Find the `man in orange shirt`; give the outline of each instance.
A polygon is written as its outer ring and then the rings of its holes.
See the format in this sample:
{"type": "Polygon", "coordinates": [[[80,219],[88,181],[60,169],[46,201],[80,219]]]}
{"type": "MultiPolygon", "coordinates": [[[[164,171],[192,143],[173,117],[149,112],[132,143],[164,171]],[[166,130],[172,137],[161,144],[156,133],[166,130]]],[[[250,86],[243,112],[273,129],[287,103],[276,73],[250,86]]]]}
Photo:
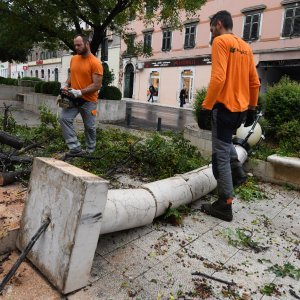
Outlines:
{"type": "Polygon", "coordinates": [[[72,107],[62,109],[61,115],[59,121],[61,125],[64,138],[69,149],[69,155],[81,155],[85,153],[85,151],[82,151],[81,146],[77,138],[73,123],[76,116],[80,113],[82,117],[85,129],[86,152],[93,153],[96,146],[96,128],[95,124],[97,109],[98,92],[102,84],[103,68],[100,62],[91,52],[88,38],[82,35],[77,35],[74,39],[74,44],[77,55],[74,55],[71,60],[70,67],[70,75],[64,87],[72,97],[72,107]]]}
{"type": "Polygon", "coordinates": [[[204,204],[201,209],[203,212],[226,221],[232,221],[233,182],[232,175],[239,185],[245,181],[247,177],[242,168],[242,166],[238,159],[237,153],[232,143],[232,136],[236,129],[245,121],[244,127],[252,125],[255,118],[260,83],[254,62],[252,51],[249,45],[232,33],[233,24],[231,14],[226,11],[219,11],[212,18],[210,24],[212,36],[212,65],[211,78],[206,97],[203,102],[198,119],[198,124],[201,129],[206,129],[206,120],[210,115],[212,119],[212,164],[213,172],[218,184],[218,200],[211,204],[204,204]]]}

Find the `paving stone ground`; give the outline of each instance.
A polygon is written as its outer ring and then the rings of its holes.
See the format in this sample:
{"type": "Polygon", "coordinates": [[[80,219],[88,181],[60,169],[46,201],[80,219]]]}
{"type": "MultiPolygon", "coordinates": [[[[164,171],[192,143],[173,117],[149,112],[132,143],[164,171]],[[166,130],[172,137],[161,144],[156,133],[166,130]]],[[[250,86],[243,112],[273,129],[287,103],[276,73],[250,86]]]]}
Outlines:
{"type": "Polygon", "coordinates": [[[247,203],[237,199],[234,204],[234,222],[223,222],[202,213],[197,209],[201,201],[195,202],[189,215],[185,217],[182,226],[177,227],[160,221],[145,227],[109,234],[100,237],[95,257],[89,286],[67,297],[71,300],[96,299],[261,299],[296,299],[290,293],[290,289],[300,296],[300,281],[287,276],[282,278],[267,269],[277,264],[281,266],[289,263],[297,269],[300,278],[300,193],[274,185],[260,183],[261,188],[267,192],[268,199],[247,203]],[[243,247],[230,245],[224,234],[230,230],[234,232],[239,229],[245,229],[247,234],[252,235],[252,239],[265,249],[259,252],[243,247]],[[228,285],[200,276],[193,276],[191,272],[199,272],[237,284],[228,290],[228,285]],[[275,292],[270,296],[263,295],[260,291],[266,285],[275,284],[275,292]]]}
{"type": "MultiPolygon", "coordinates": [[[[37,270],[27,263],[20,268],[15,279],[8,284],[5,294],[0,299],[19,300],[44,299],[42,300],[63,299],[75,300],[106,299],[120,300],[135,299],[155,300],[174,299],[260,299],[266,300],[277,299],[297,299],[290,294],[290,290],[300,297],[300,281],[288,276],[282,278],[267,269],[275,265],[282,266],[288,263],[297,270],[293,272],[300,277],[300,192],[269,184],[260,183],[261,188],[266,191],[268,199],[246,203],[237,198],[234,203],[234,222],[226,223],[199,212],[201,200],[193,203],[191,213],[184,218],[182,226],[178,227],[158,221],[143,227],[105,235],[100,237],[91,273],[89,286],[66,297],[60,296],[37,270]],[[240,246],[230,245],[225,237],[225,233],[235,232],[241,228],[260,246],[269,248],[259,252],[240,246]],[[237,284],[230,288],[225,284],[199,276],[193,276],[191,272],[199,272],[237,284]],[[274,293],[270,296],[262,295],[261,288],[274,284],[274,293]]],[[[37,116],[27,111],[14,112],[18,122],[36,119],[33,123],[39,122],[37,116]]],[[[9,269],[17,257],[14,253],[10,260],[5,262],[6,266],[5,271],[9,269]]],[[[0,281],[3,276],[0,263],[0,281]]]]}

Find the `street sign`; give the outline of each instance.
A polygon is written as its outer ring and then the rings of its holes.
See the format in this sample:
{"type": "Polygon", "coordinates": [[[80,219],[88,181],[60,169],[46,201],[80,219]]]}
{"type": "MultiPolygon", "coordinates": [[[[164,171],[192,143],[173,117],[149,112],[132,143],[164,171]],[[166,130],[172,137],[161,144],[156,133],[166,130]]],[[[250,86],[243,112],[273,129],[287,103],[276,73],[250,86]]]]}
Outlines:
{"type": "Polygon", "coordinates": [[[164,67],[178,67],[187,66],[206,65],[211,65],[211,56],[207,56],[203,57],[188,58],[182,59],[166,60],[150,61],[146,61],[144,64],[144,68],[164,67]]]}

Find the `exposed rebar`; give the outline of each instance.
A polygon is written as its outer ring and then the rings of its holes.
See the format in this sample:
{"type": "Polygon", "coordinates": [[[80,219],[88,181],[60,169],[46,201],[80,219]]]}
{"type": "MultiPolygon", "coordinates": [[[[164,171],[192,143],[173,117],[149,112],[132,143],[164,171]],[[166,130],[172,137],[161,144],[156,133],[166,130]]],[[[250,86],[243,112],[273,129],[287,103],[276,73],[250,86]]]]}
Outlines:
{"type": "Polygon", "coordinates": [[[32,248],[41,235],[46,229],[50,223],[50,219],[48,218],[43,221],[43,222],[41,226],[36,233],[32,238],[19,257],[8,273],[4,278],[0,285],[0,293],[4,288],[5,286],[16,272],[20,265],[24,260],[29,252],[32,248]]]}

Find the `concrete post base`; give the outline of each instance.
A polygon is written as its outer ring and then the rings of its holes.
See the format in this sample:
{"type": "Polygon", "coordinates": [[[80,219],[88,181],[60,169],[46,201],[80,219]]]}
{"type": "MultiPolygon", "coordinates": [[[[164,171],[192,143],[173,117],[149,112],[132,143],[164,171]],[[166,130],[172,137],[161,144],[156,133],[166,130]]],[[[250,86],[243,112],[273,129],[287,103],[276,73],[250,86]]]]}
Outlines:
{"type": "Polygon", "coordinates": [[[65,294],[83,287],[88,283],[89,276],[100,232],[102,219],[107,199],[108,182],[98,177],[64,162],[49,158],[36,158],[33,165],[27,197],[22,217],[19,235],[17,241],[17,246],[20,250],[24,249],[40,226],[44,217],[49,215],[51,223],[32,249],[28,256],[30,260],[48,279],[59,291],[65,294]]]}

